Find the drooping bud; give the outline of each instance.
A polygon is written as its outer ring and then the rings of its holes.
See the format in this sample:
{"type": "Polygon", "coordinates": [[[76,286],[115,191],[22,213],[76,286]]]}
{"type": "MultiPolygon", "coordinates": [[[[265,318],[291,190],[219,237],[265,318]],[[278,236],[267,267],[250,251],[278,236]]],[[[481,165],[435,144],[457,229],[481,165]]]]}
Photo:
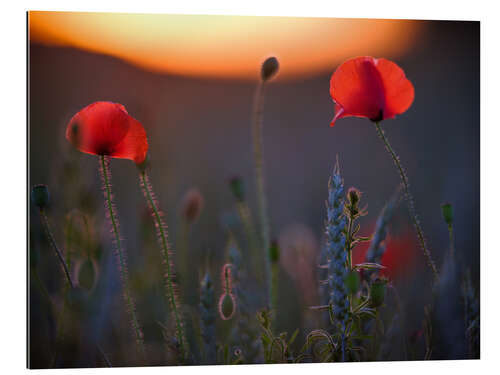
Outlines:
{"type": "Polygon", "coordinates": [[[219,313],[222,320],[230,320],[233,316],[235,312],[235,304],[236,306],[235,300],[233,295],[229,293],[224,293],[220,298],[218,308],[219,306],[219,313]]]}
{"type": "Polygon", "coordinates": [[[450,203],[446,203],[441,205],[442,210],[442,214],[444,219],[448,226],[452,225],[453,221],[453,211],[452,206],[450,203]]]}
{"type": "Polygon", "coordinates": [[[273,77],[278,72],[279,68],[279,63],[276,57],[268,57],[263,63],[261,69],[261,75],[262,81],[266,82],[267,81],[273,77]]]}
{"type": "Polygon", "coordinates": [[[41,185],[36,185],[32,188],[31,195],[31,200],[34,205],[41,209],[45,207],[48,204],[50,197],[47,185],[39,184],[41,185]]]}

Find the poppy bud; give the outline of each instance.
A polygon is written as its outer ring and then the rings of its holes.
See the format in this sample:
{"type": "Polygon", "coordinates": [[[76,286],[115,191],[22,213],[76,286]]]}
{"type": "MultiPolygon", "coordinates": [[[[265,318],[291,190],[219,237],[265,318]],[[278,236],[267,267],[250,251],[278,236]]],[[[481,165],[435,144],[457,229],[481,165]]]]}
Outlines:
{"type": "Polygon", "coordinates": [[[97,265],[92,259],[86,259],[76,264],[75,268],[76,280],[79,286],[85,290],[91,290],[94,286],[96,282],[97,278],[97,265]]]}
{"type": "Polygon", "coordinates": [[[274,241],[271,242],[269,250],[269,257],[272,263],[277,263],[279,260],[280,255],[280,251],[278,243],[275,239],[274,241]]]}
{"type": "Polygon", "coordinates": [[[382,305],[384,301],[385,297],[386,288],[387,280],[383,279],[377,279],[371,284],[370,291],[370,302],[372,307],[378,307],[382,305]]]}
{"type": "Polygon", "coordinates": [[[344,281],[345,281],[345,285],[349,293],[350,294],[354,294],[358,291],[360,283],[360,279],[357,271],[351,271],[346,277],[344,281]]]}
{"type": "Polygon", "coordinates": [[[279,63],[276,57],[268,57],[263,63],[261,69],[261,77],[263,82],[267,81],[271,78],[278,72],[279,68],[279,63]]]}
{"type": "Polygon", "coordinates": [[[203,208],[204,204],[204,200],[201,194],[198,189],[194,188],[186,193],[183,199],[182,209],[182,213],[185,218],[190,222],[196,221],[199,217],[203,208]]]}
{"type": "Polygon", "coordinates": [[[452,225],[453,221],[453,211],[452,206],[450,203],[446,203],[441,205],[442,210],[442,214],[445,221],[448,225],[452,225]]]}
{"type": "Polygon", "coordinates": [[[48,204],[50,196],[49,194],[48,187],[45,185],[40,184],[42,185],[35,185],[32,189],[31,193],[31,197],[32,203],[41,209],[45,207],[48,204]]]}
{"type": "Polygon", "coordinates": [[[219,314],[222,320],[228,320],[232,318],[234,314],[235,310],[235,301],[233,295],[229,293],[224,293],[221,297],[219,301],[219,314]]]}
{"type": "Polygon", "coordinates": [[[348,199],[352,207],[357,207],[358,202],[359,203],[361,195],[361,192],[357,189],[353,187],[350,187],[348,191],[348,199]]]}
{"type": "Polygon", "coordinates": [[[231,178],[230,183],[229,181],[231,191],[235,198],[240,202],[244,200],[244,186],[243,181],[240,177],[236,176],[236,177],[231,178]]]}

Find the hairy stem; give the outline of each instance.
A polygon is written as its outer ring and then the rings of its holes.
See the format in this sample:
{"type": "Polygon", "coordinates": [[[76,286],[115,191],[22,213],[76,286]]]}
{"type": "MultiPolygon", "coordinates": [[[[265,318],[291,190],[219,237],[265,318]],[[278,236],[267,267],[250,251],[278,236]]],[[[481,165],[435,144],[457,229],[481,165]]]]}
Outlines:
{"type": "Polygon", "coordinates": [[[267,207],[267,201],[265,191],[263,151],[263,113],[264,91],[265,86],[264,82],[260,82],[257,87],[254,100],[253,125],[253,134],[254,156],[259,214],[261,230],[261,244],[264,257],[264,268],[267,287],[267,304],[271,306],[272,310],[275,306],[270,305],[273,296],[271,277],[271,264],[269,256],[270,238],[270,234],[267,207]]]}
{"type": "Polygon", "coordinates": [[[432,271],[436,282],[439,278],[439,275],[429,249],[426,243],[422,228],[421,227],[415,210],[413,198],[409,190],[409,184],[408,179],[400,162],[399,158],[395,153],[391,146],[382,129],[379,122],[375,122],[375,126],[379,136],[384,143],[386,149],[391,156],[399,172],[402,181],[405,197],[407,201],[410,214],[410,216],[417,232],[417,236],[425,256],[428,264],[432,271]]]}
{"type": "Polygon", "coordinates": [[[176,287],[173,279],[174,273],[173,253],[168,242],[168,235],[166,225],[163,221],[155,199],[149,179],[146,173],[145,169],[141,169],[139,174],[142,189],[155,222],[155,226],[157,230],[163,263],[166,269],[165,276],[165,285],[168,301],[174,317],[176,326],[176,336],[182,357],[183,361],[187,356],[187,345],[185,339],[184,330],[179,309],[179,304],[176,292],[176,287]]]}
{"type": "Polygon", "coordinates": [[[118,218],[113,205],[112,198],[109,164],[109,159],[105,156],[101,155],[100,158],[101,166],[100,170],[103,182],[106,206],[111,224],[114,237],[115,250],[115,254],[117,258],[119,271],[120,271],[124,299],[130,315],[132,328],[135,336],[135,340],[139,351],[142,356],[145,356],[145,351],[142,331],[137,318],[135,303],[131,295],[128,276],[128,269],[125,251],[123,249],[120,235],[118,218]]]}
{"type": "Polygon", "coordinates": [[[41,207],[39,211],[40,213],[41,221],[48,239],[51,245],[54,249],[56,253],[60,263],[62,266],[66,276],[68,282],[71,288],[74,288],[74,286],[69,270],[65,261],[62,253],[58,247],[53,235],[50,229],[49,222],[44,210],[41,207]]]}

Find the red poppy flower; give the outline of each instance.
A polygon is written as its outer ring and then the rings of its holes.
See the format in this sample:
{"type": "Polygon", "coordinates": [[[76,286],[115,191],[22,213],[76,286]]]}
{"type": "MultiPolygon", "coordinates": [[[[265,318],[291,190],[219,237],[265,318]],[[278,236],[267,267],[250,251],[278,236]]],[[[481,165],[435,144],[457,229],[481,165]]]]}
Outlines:
{"type": "Polygon", "coordinates": [[[350,116],[365,117],[373,121],[383,120],[405,112],[413,102],[414,96],[414,88],[412,84],[406,77],[404,72],[398,65],[384,58],[358,57],[349,60],[340,65],[331,77],[330,86],[330,94],[335,103],[335,116],[330,125],[334,126],[337,119],[350,116]]]}
{"type": "Polygon", "coordinates": [[[117,103],[105,102],[96,102],[86,107],[73,116],[68,125],[66,131],[66,137],[74,147],[85,153],[97,155],[107,155],[116,158],[120,158],[133,160],[137,164],[141,164],[145,160],[148,148],[146,133],[141,123],[130,116],[123,105],[117,103]]]}

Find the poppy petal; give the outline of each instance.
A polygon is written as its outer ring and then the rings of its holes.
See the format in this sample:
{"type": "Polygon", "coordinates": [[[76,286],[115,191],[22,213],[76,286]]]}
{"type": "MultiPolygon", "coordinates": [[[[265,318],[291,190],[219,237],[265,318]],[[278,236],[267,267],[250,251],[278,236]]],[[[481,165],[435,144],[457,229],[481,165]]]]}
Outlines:
{"type": "Polygon", "coordinates": [[[148,145],[146,133],[144,128],[140,122],[129,116],[129,129],[127,133],[120,143],[116,146],[114,151],[109,155],[116,158],[121,158],[133,160],[137,164],[141,164],[145,160],[148,149],[148,145]]]}
{"type": "Polygon", "coordinates": [[[116,145],[120,143],[127,133],[130,125],[128,119],[130,117],[123,106],[119,104],[108,102],[96,102],[86,107],[73,116],[68,125],[66,132],[66,138],[79,150],[86,153],[98,155],[108,155],[112,153],[116,145]]]}
{"type": "Polygon", "coordinates": [[[376,65],[383,83],[385,96],[385,110],[383,116],[384,119],[389,118],[393,118],[395,115],[403,113],[410,107],[414,99],[414,88],[411,82],[407,79],[403,70],[398,65],[393,62],[383,58],[377,59],[376,65]]]}
{"type": "Polygon", "coordinates": [[[349,116],[353,116],[366,117],[372,119],[380,117],[380,113],[385,110],[385,103],[384,88],[382,80],[376,66],[376,60],[372,57],[359,57],[347,61],[340,66],[332,76],[330,83],[330,92],[332,99],[345,111],[342,117],[349,116]]]}

